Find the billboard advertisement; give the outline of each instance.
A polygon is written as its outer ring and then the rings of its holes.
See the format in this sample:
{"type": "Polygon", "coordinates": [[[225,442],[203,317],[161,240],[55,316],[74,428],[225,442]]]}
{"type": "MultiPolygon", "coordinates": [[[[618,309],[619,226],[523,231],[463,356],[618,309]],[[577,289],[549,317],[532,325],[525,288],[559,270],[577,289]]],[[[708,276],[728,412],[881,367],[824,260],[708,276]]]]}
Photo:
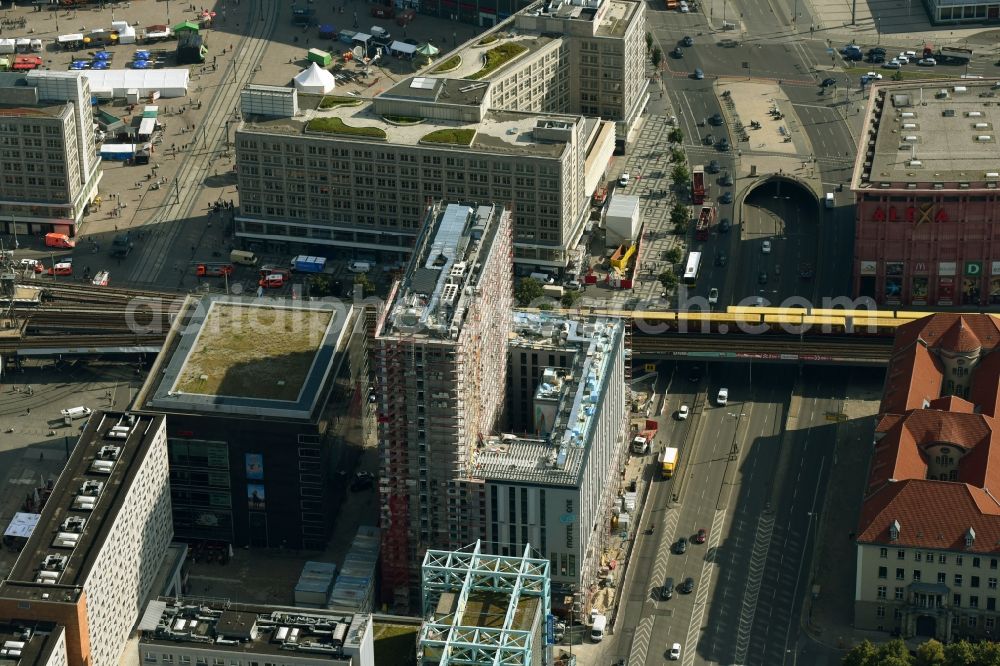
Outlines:
{"type": "Polygon", "coordinates": [[[247,492],[248,506],[251,511],[262,511],[266,509],[266,494],[265,487],[261,484],[247,484],[247,492]]]}
{"type": "Polygon", "coordinates": [[[262,454],[254,453],[247,453],[245,456],[245,472],[247,480],[263,480],[264,476],[263,467],[263,458],[262,454]]]}

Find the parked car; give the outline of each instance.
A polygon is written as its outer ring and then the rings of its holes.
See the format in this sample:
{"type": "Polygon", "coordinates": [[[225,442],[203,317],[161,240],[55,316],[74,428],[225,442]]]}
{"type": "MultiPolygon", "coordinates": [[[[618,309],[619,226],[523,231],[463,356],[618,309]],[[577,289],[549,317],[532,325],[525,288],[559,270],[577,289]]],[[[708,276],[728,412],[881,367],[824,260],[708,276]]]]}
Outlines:
{"type": "Polygon", "coordinates": [[[869,62],[873,64],[879,64],[885,62],[885,54],[875,54],[869,57],[869,62]]]}
{"type": "Polygon", "coordinates": [[[720,198],[720,202],[723,204],[731,204],[733,201],[733,193],[730,191],[725,191],[720,198]]]}
{"type": "Polygon", "coordinates": [[[729,150],[730,146],[729,142],[727,138],[723,137],[716,146],[718,150],[725,152],[729,150]]]}
{"type": "Polygon", "coordinates": [[[909,59],[905,52],[901,52],[901,53],[893,59],[902,64],[909,64],[909,59]]]}
{"type": "Polygon", "coordinates": [[[47,271],[48,275],[59,276],[72,276],[72,264],[69,262],[59,262],[47,271]]]}
{"type": "Polygon", "coordinates": [[[719,181],[720,185],[726,187],[730,187],[734,185],[734,179],[730,173],[726,172],[722,176],[719,181]]]}
{"type": "Polygon", "coordinates": [[[720,126],[724,124],[724,119],[720,113],[717,112],[708,118],[709,123],[715,126],[720,126]]]}
{"type": "Polygon", "coordinates": [[[718,406],[726,406],[728,402],[728,388],[720,388],[717,394],[716,402],[718,406]]]}
{"type": "Polygon", "coordinates": [[[703,138],[703,145],[710,146],[714,144],[714,136],[711,134],[706,134],[703,138]]]}
{"type": "Polygon", "coordinates": [[[564,285],[567,290],[572,291],[580,291],[582,288],[582,284],[577,280],[569,280],[564,285]]]}
{"type": "Polygon", "coordinates": [[[680,14],[681,13],[688,13],[690,12],[690,8],[688,4],[688,3],[683,0],[681,0],[679,7],[680,14]]]}
{"type": "Polygon", "coordinates": [[[19,266],[22,271],[31,271],[37,274],[45,272],[46,268],[41,262],[35,259],[24,258],[19,261],[19,266]]]}
{"type": "Polygon", "coordinates": [[[695,588],[694,578],[688,576],[678,588],[678,591],[684,594],[689,594],[693,592],[695,588]]]}
{"type": "Polygon", "coordinates": [[[619,186],[624,187],[628,185],[630,181],[630,175],[627,171],[621,174],[618,180],[619,186]]]}
{"type": "Polygon", "coordinates": [[[770,240],[763,240],[761,248],[763,254],[769,254],[771,251],[771,244],[770,240]]]}
{"type": "Polygon", "coordinates": [[[708,296],[708,302],[710,305],[714,305],[718,303],[719,292],[718,289],[714,287],[710,289],[708,296]]]}
{"type": "Polygon", "coordinates": [[[699,544],[704,544],[707,539],[707,530],[704,528],[699,528],[696,534],[692,539],[692,542],[699,544]]]}
{"type": "Polygon", "coordinates": [[[917,65],[920,66],[931,67],[936,66],[937,62],[934,58],[924,58],[917,61],[917,65]]]}
{"type": "Polygon", "coordinates": [[[882,67],[886,69],[901,69],[901,63],[897,60],[893,59],[893,60],[883,63],[882,67]]]}

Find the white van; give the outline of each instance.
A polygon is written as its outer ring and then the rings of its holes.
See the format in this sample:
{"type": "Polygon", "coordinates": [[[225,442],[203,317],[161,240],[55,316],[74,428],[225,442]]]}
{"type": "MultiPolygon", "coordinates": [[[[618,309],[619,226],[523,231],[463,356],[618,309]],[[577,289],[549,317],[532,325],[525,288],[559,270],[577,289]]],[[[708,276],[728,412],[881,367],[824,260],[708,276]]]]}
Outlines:
{"type": "Polygon", "coordinates": [[[92,410],[89,407],[82,406],[75,407],[61,410],[61,414],[64,418],[68,418],[72,420],[75,420],[88,417],[92,414],[92,410]]]}
{"type": "Polygon", "coordinates": [[[372,263],[365,261],[356,260],[348,263],[347,267],[348,271],[355,273],[368,273],[372,267],[372,263]]]}
{"type": "Polygon", "coordinates": [[[544,285],[548,284],[552,284],[556,281],[551,275],[547,273],[537,272],[533,272],[528,276],[544,285]]]}
{"type": "Polygon", "coordinates": [[[602,641],[604,637],[607,624],[607,619],[605,615],[601,614],[595,614],[591,631],[591,641],[596,643],[602,641]]]}
{"type": "Polygon", "coordinates": [[[835,201],[834,194],[831,192],[825,194],[825,208],[835,208],[835,201]]]}
{"type": "Polygon", "coordinates": [[[258,257],[253,252],[233,249],[230,254],[230,261],[235,264],[250,266],[255,266],[258,262],[258,257]]]}

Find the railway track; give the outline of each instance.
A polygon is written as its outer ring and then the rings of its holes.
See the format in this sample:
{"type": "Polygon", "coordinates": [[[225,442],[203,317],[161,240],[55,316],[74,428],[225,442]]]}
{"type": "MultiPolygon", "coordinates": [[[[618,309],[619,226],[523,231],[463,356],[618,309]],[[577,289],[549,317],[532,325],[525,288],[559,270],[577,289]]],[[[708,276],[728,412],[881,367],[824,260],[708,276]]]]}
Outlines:
{"type": "Polygon", "coordinates": [[[145,335],[123,334],[72,335],[32,336],[19,339],[5,340],[0,338],[0,353],[10,353],[33,349],[45,349],[49,348],[86,350],[91,349],[95,350],[117,347],[158,347],[163,344],[165,335],[159,334],[145,335]]]}
{"type": "Polygon", "coordinates": [[[816,362],[842,362],[854,361],[868,365],[878,365],[887,364],[892,351],[892,341],[879,338],[856,339],[828,339],[818,340],[785,338],[769,335],[749,335],[665,334],[656,336],[642,335],[632,335],[631,346],[633,356],[640,358],[644,355],[664,355],[686,357],[696,360],[700,358],[782,360],[816,362]]]}

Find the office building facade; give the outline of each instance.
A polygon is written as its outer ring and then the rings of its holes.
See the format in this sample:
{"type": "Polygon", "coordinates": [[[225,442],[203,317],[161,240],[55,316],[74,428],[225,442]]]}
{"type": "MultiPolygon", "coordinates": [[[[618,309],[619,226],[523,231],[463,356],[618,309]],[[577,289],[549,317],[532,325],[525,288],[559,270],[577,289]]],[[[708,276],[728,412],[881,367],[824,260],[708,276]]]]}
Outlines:
{"type": "Polygon", "coordinates": [[[26,73],[0,73],[0,215],[0,230],[12,235],[35,236],[50,232],[74,235],[88,207],[95,197],[102,173],[96,147],[90,89],[87,79],[78,72],[58,72],[47,70],[37,70],[26,73]]]}
{"type": "Polygon", "coordinates": [[[64,626],[67,659],[70,664],[117,665],[173,535],[172,531],[165,422],[163,418],[125,413],[94,412],[58,481],[35,529],[7,579],[0,584],[0,617],[53,622],[64,626]]]}
{"type": "Polygon", "coordinates": [[[500,206],[442,202],[431,209],[406,275],[390,296],[375,330],[375,366],[379,437],[383,596],[399,608],[409,608],[414,601],[410,594],[419,588],[420,562],[424,552],[431,547],[455,547],[475,541],[483,531],[485,518],[481,496],[481,483],[470,479],[469,465],[474,447],[493,431],[502,412],[507,338],[510,328],[512,298],[510,213],[500,206]]]}
{"type": "Polygon", "coordinates": [[[852,184],[855,197],[854,295],[871,298],[888,307],[901,305],[978,307],[1000,304],[1000,161],[997,157],[995,128],[1000,116],[990,99],[992,82],[970,79],[937,80],[933,86],[909,83],[890,83],[875,85],[869,98],[852,184]]]}

